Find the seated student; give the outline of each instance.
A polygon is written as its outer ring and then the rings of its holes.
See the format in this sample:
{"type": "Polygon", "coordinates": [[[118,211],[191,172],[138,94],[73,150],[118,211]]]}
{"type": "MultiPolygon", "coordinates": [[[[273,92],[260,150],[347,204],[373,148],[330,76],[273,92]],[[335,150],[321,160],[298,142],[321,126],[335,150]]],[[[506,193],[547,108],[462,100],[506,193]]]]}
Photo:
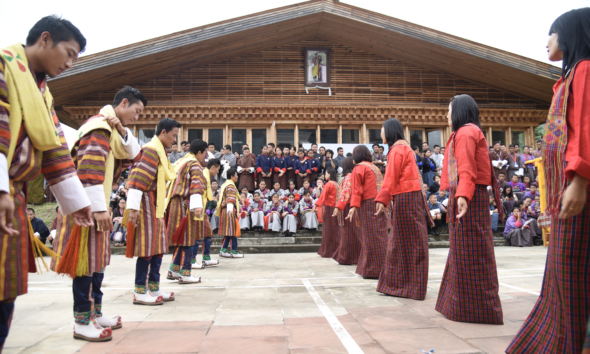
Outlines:
{"type": "Polygon", "coordinates": [[[533,236],[542,236],[542,230],[539,229],[537,225],[537,221],[536,221],[538,217],[534,209],[531,208],[533,202],[532,198],[526,196],[522,202],[521,211],[523,217],[526,221],[530,220],[534,221],[531,226],[531,227],[534,232],[533,236]]]}
{"type": "Polygon", "coordinates": [[[27,208],[27,214],[32,226],[34,234],[44,245],[50,233],[49,230],[43,221],[35,216],[35,211],[31,208],[27,208]]]}
{"type": "Polygon", "coordinates": [[[280,201],[279,194],[274,194],[272,200],[267,203],[265,211],[266,216],[265,217],[265,221],[266,231],[270,230],[276,232],[281,232],[282,230],[281,214],[283,210],[283,205],[280,201]]]}
{"type": "Polygon", "coordinates": [[[432,194],[437,194],[440,188],[440,179],[441,179],[439,175],[436,175],[435,174],[433,183],[431,184],[429,188],[429,192],[432,194]]]}
{"type": "Polygon", "coordinates": [[[506,176],[504,172],[500,172],[498,175],[498,185],[499,193],[501,194],[504,189],[509,185],[506,181],[506,176]]]}
{"type": "Polygon", "coordinates": [[[324,184],[324,180],[322,179],[318,179],[316,182],[316,186],[311,194],[311,197],[315,200],[319,199],[320,196],[323,190],[324,184]]]}
{"type": "Polygon", "coordinates": [[[511,182],[509,182],[510,187],[512,187],[512,192],[520,199],[522,199],[523,195],[526,190],[526,187],[523,182],[519,182],[519,176],[515,175],[514,175],[511,182]]]}
{"type": "Polygon", "coordinates": [[[532,199],[530,200],[534,200],[535,197],[540,195],[540,194],[537,189],[537,185],[533,183],[533,184],[530,185],[529,189],[530,190],[523,194],[523,199],[529,197],[532,199]]]}
{"type": "Polygon", "coordinates": [[[283,189],[280,188],[280,181],[276,180],[273,184],[273,188],[274,189],[270,190],[269,196],[272,200],[272,196],[276,194],[280,195],[279,196],[280,201],[281,200],[285,197],[285,193],[283,189]]]}
{"type": "MultiPolygon", "coordinates": [[[[303,196],[305,191],[309,191],[311,196],[312,192],[313,194],[313,189],[309,180],[307,179],[305,179],[303,183],[303,186],[299,189],[298,194],[301,196],[303,196]]],[[[323,184],[323,180],[321,183],[323,184]]]]}
{"type": "Polygon", "coordinates": [[[437,198],[436,194],[430,194],[428,201],[428,205],[430,209],[431,216],[435,223],[435,227],[429,227],[429,235],[439,235],[438,228],[442,226],[442,208],[438,202],[437,203],[437,198]]]}
{"type": "Polygon", "coordinates": [[[210,213],[210,223],[213,234],[217,232],[219,227],[219,216],[215,215],[219,201],[219,195],[218,184],[216,181],[212,181],[211,183],[213,195],[214,199],[215,197],[215,202],[214,204],[208,204],[212,202],[207,203],[207,209],[211,205],[213,208],[210,213]]]}
{"type": "Polygon", "coordinates": [[[264,230],[264,223],[265,207],[266,201],[262,200],[259,192],[255,192],[253,197],[253,201],[250,205],[248,209],[251,219],[251,224],[252,230],[264,230]]]}
{"type": "Polygon", "coordinates": [[[526,213],[532,216],[533,218],[538,219],[538,218],[541,214],[540,205],[540,195],[536,195],[534,198],[534,200],[529,207],[530,214],[528,213],[526,213]]]}
{"type": "MultiPolygon", "coordinates": [[[[300,200],[301,196],[296,188],[295,181],[292,179],[291,178],[288,182],[288,188],[285,192],[286,195],[293,194],[295,195],[295,200],[298,201],[300,200]]],[[[284,200],[285,202],[287,199],[287,197],[285,197],[284,200]]]]}
{"type": "Polygon", "coordinates": [[[492,230],[493,232],[497,232],[499,219],[498,207],[497,205],[493,194],[492,193],[489,197],[489,203],[491,219],[491,224],[492,230]]]}
{"type": "Polygon", "coordinates": [[[424,183],[423,182],[422,192],[426,199],[428,200],[430,195],[429,187],[428,184],[424,183]]]}
{"type": "Polygon", "coordinates": [[[53,220],[52,223],[50,230],[50,234],[48,237],[49,243],[50,241],[51,245],[56,235],[56,231],[57,227],[58,219],[61,217],[59,213],[59,207],[60,206],[56,207],[56,214],[57,214],[53,220]]]}
{"type": "Polygon", "coordinates": [[[512,191],[512,187],[509,185],[502,191],[501,195],[502,201],[501,201],[504,208],[506,217],[510,214],[510,211],[514,209],[513,208],[514,204],[518,201],[518,199],[514,194],[512,191]]]}
{"type": "Polygon", "coordinates": [[[240,209],[238,212],[239,222],[241,231],[242,230],[248,230],[250,229],[250,225],[249,208],[250,204],[246,196],[246,193],[241,192],[240,197],[240,209]]]}
{"type": "Polygon", "coordinates": [[[299,215],[301,222],[302,228],[305,229],[314,230],[318,228],[319,224],[318,218],[316,213],[312,212],[314,204],[314,200],[311,198],[311,194],[308,190],[304,192],[303,197],[299,202],[299,215]]]}
{"type": "Polygon", "coordinates": [[[124,198],[119,200],[118,206],[114,209],[112,217],[113,225],[113,230],[111,233],[110,239],[114,244],[116,246],[126,246],[126,239],[127,227],[122,222],[123,217],[126,206],[126,201],[124,198]]]}
{"type": "Polygon", "coordinates": [[[524,185],[526,189],[524,190],[528,190],[529,189],[531,184],[531,180],[529,176],[527,175],[526,174],[523,178],[523,182],[522,182],[524,185]]]}
{"type": "Polygon", "coordinates": [[[530,228],[524,228],[524,221],[520,210],[521,202],[516,202],[513,206],[512,216],[511,214],[506,221],[505,229],[503,234],[506,240],[510,242],[511,246],[518,247],[528,247],[533,246],[533,237],[532,239],[530,228]]]}
{"type": "Polygon", "coordinates": [[[287,201],[284,205],[282,214],[283,222],[283,236],[293,236],[296,234],[299,221],[298,217],[297,217],[299,209],[298,203],[296,202],[293,194],[290,194],[287,201]]]}
{"type": "Polygon", "coordinates": [[[246,186],[242,186],[241,191],[241,193],[245,193],[246,195],[246,201],[247,199],[250,204],[253,200],[253,196],[250,192],[249,194],[248,187],[246,186]]]}
{"type": "Polygon", "coordinates": [[[264,180],[260,180],[259,184],[259,189],[255,191],[259,193],[262,199],[268,202],[270,199],[270,190],[267,189],[266,183],[264,180]]]}

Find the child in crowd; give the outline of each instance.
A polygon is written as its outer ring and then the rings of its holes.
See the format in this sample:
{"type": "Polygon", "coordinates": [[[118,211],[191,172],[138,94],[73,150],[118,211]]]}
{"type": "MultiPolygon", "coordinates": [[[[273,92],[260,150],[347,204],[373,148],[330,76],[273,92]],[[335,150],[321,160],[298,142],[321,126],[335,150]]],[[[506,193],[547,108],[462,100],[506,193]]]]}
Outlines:
{"type": "Polygon", "coordinates": [[[280,201],[279,194],[274,194],[271,201],[267,203],[265,213],[266,214],[265,219],[265,225],[267,225],[266,230],[270,230],[276,232],[281,232],[282,230],[281,214],[283,210],[283,205],[280,201]]]}
{"type": "Polygon", "coordinates": [[[318,218],[316,213],[312,212],[314,204],[313,198],[312,200],[311,195],[309,189],[303,193],[303,197],[299,204],[299,210],[301,223],[301,227],[305,229],[313,230],[317,229],[319,225],[318,218]]]}
{"type": "Polygon", "coordinates": [[[501,194],[504,189],[509,185],[506,181],[506,175],[502,172],[501,171],[498,175],[498,185],[499,193],[501,194]]]}
{"type": "Polygon", "coordinates": [[[429,235],[439,235],[438,228],[442,226],[442,208],[438,202],[437,203],[437,198],[436,194],[430,194],[428,201],[428,205],[430,209],[431,216],[435,223],[435,227],[429,227],[429,235]]]}
{"type": "Polygon", "coordinates": [[[298,152],[299,157],[295,164],[296,186],[301,187],[305,178],[309,178],[311,171],[307,157],[304,156],[304,152],[301,148],[298,152]]]}
{"type": "Polygon", "coordinates": [[[250,204],[246,196],[247,194],[242,192],[240,195],[240,210],[238,211],[238,215],[240,227],[241,230],[248,230],[250,229],[249,206],[250,204]]]}
{"type": "Polygon", "coordinates": [[[490,210],[491,219],[492,229],[493,232],[497,232],[499,219],[498,207],[497,205],[493,194],[490,194],[489,198],[490,210]]]}
{"type": "Polygon", "coordinates": [[[248,211],[251,217],[251,224],[252,230],[258,231],[264,229],[264,217],[265,213],[264,213],[266,201],[261,200],[261,196],[259,192],[255,192],[253,197],[253,201],[250,205],[248,211]]]}
{"type": "Polygon", "coordinates": [[[440,188],[440,181],[441,179],[439,175],[436,175],[435,174],[433,183],[430,185],[429,192],[432,194],[437,194],[440,188]]]}
{"type": "Polygon", "coordinates": [[[309,178],[310,181],[315,181],[317,177],[318,174],[321,174],[321,167],[320,163],[318,159],[314,157],[315,154],[313,150],[308,151],[309,168],[311,171],[309,178]]]}
{"type": "Polygon", "coordinates": [[[315,200],[319,199],[323,190],[324,184],[324,180],[322,179],[318,179],[316,183],[317,185],[313,190],[313,191],[311,194],[312,198],[315,200]]]}
{"type": "Polygon", "coordinates": [[[261,180],[258,185],[259,185],[259,189],[254,191],[259,193],[262,199],[266,201],[270,200],[270,189],[269,191],[266,187],[266,182],[263,180],[261,180]]]}
{"type": "Polygon", "coordinates": [[[270,191],[269,196],[272,200],[272,197],[276,194],[278,195],[280,200],[282,200],[284,196],[285,198],[285,193],[283,189],[281,189],[280,182],[281,181],[275,180],[273,185],[273,189],[270,191]]]}
{"type": "MultiPolygon", "coordinates": [[[[295,200],[298,201],[300,200],[300,195],[297,190],[296,188],[295,181],[291,179],[288,182],[288,189],[285,191],[286,195],[293,194],[295,195],[295,200]]],[[[286,201],[287,199],[285,198],[284,200],[286,201]]]]}
{"type": "Polygon", "coordinates": [[[530,188],[531,182],[531,178],[527,175],[526,174],[523,178],[523,183],[526,189],[530,188]]]}
{"type": "Polygon", "coordinates": [[[311,194],[313,191],[312,187],[311,189],[311,184],[309,180],[307,179],[305,179],[303,183],[303,186],[299,189],[298,193],[301,197],[303,195],[305,191],[309,191],[311,194]]]}
{"type": "Polygon", "coordinates": [[[283,220],[283,236],[295,236],[299,222],[299,220],[297,216],[299,208],[298,204],[295,200],[294,194],[288,194],[288,201],[284,204],[282,216],[283,220]]]}
{"type": "Polygon", "coordinates": [[[533,183],[533,184],[530,185],[529,189],[530,190],[525,193],[524,194],[523,198],[525,198],[530,197],[533,201],[535,198],[535,197],[540,195],[538,191],[537,190],[537,185],[533,183]]]}
{"type": "Polygon", "coordinates": [[[246,199],[247,199],[249,203],[251,203],[253,199],[253,196],[249,191],[247,186],[242,186],[241,191],[241,193],[245,193],[246,195],[246,199]]]}
{"type": "Polygon", "coordinates": [[[512,178],[511,182],[509,182],[509,184],[512,188],[512,192],[515,193],[523,192],[523,194],[526,190],[526,187],[524,183],[520,182],[519,181],[519,176],[517,175],[513,175],[512,178]]]}

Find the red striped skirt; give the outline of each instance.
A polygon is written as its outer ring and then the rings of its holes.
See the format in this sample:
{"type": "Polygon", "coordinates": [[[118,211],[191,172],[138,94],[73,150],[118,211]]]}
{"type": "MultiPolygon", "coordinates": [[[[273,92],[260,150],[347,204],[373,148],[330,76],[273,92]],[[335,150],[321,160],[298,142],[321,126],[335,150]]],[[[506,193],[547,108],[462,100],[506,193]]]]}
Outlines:
{"type": "Polygon", "coordinates": [[[287,170],[286,174],[287,186],[287,190],[289,186],[288,183],[289,180],[293,180],[295,182],[296,188],[300,188],[301,187],[297,186],[297,180],[296,175],[294,171],[295,170],[287,170]]]}
{"type": "Polygon", "coordinates": [[[384,265],[379,280],[377,291],[385,294],[418,300],[424,300],[427,291],[428,271],[429,264],[428,247],[427,211],[425,207],[424,198],[421,191],[417,191],[394,195],[391,213],[392,226],[384,265]]]}
{"type": "Polygon", "coordinates": [[[449,319],[458,322],[464,322],[494,324],[503,324],[503,318],[502,309],[498,292],[499,288],[489,210],[489,195],[486,186],[477,185],[472,199],[468,206],[468,210],[465,216],[461,218],[461,223],[449,224],[450,238],[450,249],[435,309],[449,319]]]}
{"type": "MultiPolygon", "coordinates": [[[[273,179],[278,180],[280,183],[280,188],[284,190],[287,190],[288,188],[287,179],[287,175],[286,173],[279,177],[279,173],[277,172],[273,172],[273,179]]],[[[274,181],[273,182],[274,184],[274,181]]]]}
{"type": "MultiPolygon", "coordinates": [[[[357,264],[360,254],[362,246],[361,239],[361,228],[356,226],[357,223],[344,220],[344,226],[338,226],[340,242],[338,247],[332,257],[334,260],[340,264],[346,265],[357,264]]],[[[341,213],[341,217],[344,219],[348,214],[351,206],[348,203],[345,208],[341,213]]]]}
{"type": "Polygon", "coordinates": [[[334,206],[328,206],[324,205],[323,210],[324,220],[322,228],[322,241],[321,246],[318,252],[319,255],[324,258],[330,258],[335,252],[339,245],[339,230],[337,219],[338,218],[332,217],[334,206]]]}
{"type": "Polygon", "coordinates": [[[375,217],[376,210],[374,198],[362,201],[359,214],[361,223],[362,247],[357,266],[356,273],[364,277],[371,278],[378,278],[384,265],[388,241],[388,225],[387,216],[383,214],[375,217]]]}
{"type": "Polygon", "coordinates": [[[590,237],[590,189],[589,187],[585,207],[580,215],[564,220],[552,219],[548,253],[542,288],[539,298],[531,313],[507,349],[506,353],[581,353],[583,348],[587,321],[590,316],[590,237]]]}

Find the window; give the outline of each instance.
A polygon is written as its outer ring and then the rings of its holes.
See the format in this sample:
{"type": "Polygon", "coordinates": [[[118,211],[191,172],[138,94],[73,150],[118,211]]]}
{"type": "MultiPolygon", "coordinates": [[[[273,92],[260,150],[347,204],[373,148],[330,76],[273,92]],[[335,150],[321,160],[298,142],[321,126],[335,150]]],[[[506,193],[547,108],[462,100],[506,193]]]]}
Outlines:
{"type": "Polygon", "coordinates": [[[215,150],[220,151],[220,150],[223,145],[223,129],[209,129],[208,140],[209,138],[208,142],[209,144],[213,143],[215,146],[215,150]]]}
{"type": "Polygon", "coordinates": [[[294,129],[277,129],[276,131],[277,136],[277,140],[276,142],[277,146],[281,148],[294,146],[294,129]]]}
{"type": "Polygon", "coordinates": [[[383,140],[381,138],[381,130],[379,129],[369,129],[369,143],[372,144],[382,144],[383,142],[383,140]]]}
{"type": "Polygon", "coordinates": [[[422,152],[423,135],[423,131],[421,130],[410,130],[410,144],[412,149],[414,149],[414,147],[418,147],[422,152]]]}
{"type": "Polygon", "coordinates": [[[496,142],[500,142],[500,145],[505,145],[506,143],[506,135],[505,131],[492,131],[492,145],[496,143],[496,142]]]}
{"type": "Polygon", "coordinates": [[[236,151],[241,154],[242,152],[242,148],[244,144],[247,144],[247,129],[232,129],[232,140],[231,144],[232,148],[232,152],[236,152],[236,151]]]}
{"type": "MultiPolygon", "coordinates": [[[[261,153],[261,148],[267,144],[267,130],[265,129],[252,129],[252,143],[251,152],[257,155],[261,153]]],[[[277,137],[278,135],[278,129],[277,131],[277,137]]]]}
{"type": "Polygon", "coordinates": [[[188,132],[188,139],[189,143],[197,139],[203,139],[203,130],[201,129],[189,129],[188,132]]]}
{"type": "Polygon", "coordinates": [[[342,143],[347,144],[357,144],[360,142],[359,137],[359,129],[342,129],[342,143]]]}
{"type": "Polygon", "coordinates": [[[150,142],[154,136],[155,134],[155,129],[140,129],[139,132],[139,142],[141,146],[150,142]]]}
{"type": "Polygon", "coordinates": [[[302,147],[302,144],[309,143],[313,144],[316,143],[316,130],[314,129],[299,129],[299,147],[302,147]]]}
{"type": "Polygon", "coordinates": [[[442,147],[442,135],[441,130],[430,130],[432,131],[427,131],[427,139],[430,149],[434,149],[435,144],[442,147]]]}
{"type": "Polygon", "coordinates": [[[524,131],[516,131],[512,130],[511,133],[512,144],[518,144],[520,149],[520,152],[523,152],[523,149],[525,145],[525,135],[524,131]]]}
{"type": "Polygon", "coordinates": [[[321,129],[320,134],[320,142],[323,144],[337,144],[338,142],[338,133],[337,129],[321,129]]]}

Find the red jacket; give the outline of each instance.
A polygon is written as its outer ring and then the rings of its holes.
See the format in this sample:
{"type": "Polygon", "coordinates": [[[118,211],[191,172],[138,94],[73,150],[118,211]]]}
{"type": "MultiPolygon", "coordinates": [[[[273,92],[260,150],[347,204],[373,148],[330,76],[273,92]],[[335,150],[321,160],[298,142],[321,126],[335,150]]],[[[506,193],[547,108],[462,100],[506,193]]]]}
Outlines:
{"type": "Polygon", "coordinates": [[[315,203],[316,206],[320,207],[324,205],[327,206],[334,207],[336,204],[337,188],[334,183],[330,182],[326,182],[326,183],[323,188],[323,190],[320,196],[316,202],[315,203]]]}
{"type": "Polygon", "coordinates": [[[377,181],[374,172],[367,166],[358,163],[353,170],[351,180],[352,178],[352,186],[351,207],[360,208],[361,202],[369,199],[377,198],[377,181]]]}
{"type": "Polygon", "coordinates": [[[401,144],[392,146],[387,157],[388,164],[386,168],[383,185],[377,196],[375,201],[387,205],[391,201],[392,196],[409,192],[420,191],[421,189],[417,166],[415,160],[415,155],[409,145],[401,144]]]}

